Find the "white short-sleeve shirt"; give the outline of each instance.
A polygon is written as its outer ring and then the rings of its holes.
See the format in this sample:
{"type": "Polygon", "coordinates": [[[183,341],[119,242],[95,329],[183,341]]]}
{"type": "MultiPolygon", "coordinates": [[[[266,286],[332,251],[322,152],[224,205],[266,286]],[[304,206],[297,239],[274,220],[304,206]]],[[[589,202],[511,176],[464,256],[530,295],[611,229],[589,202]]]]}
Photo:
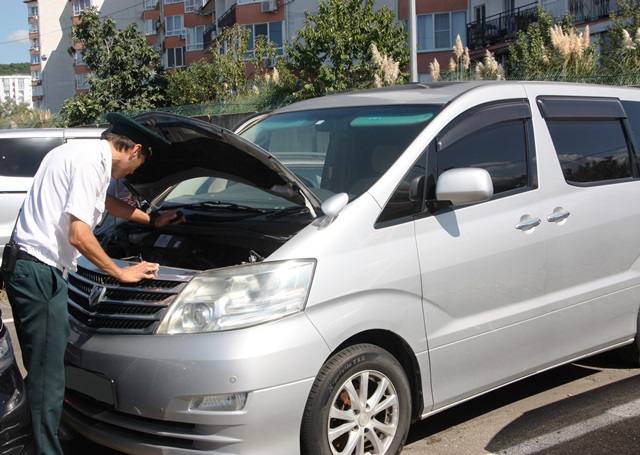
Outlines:
{"type": "Polygon", "coordinates": [[[95,139],[72,141],[55,148],[45,156],[34,178],[32,186],[27,195],[17,223],[15,239],[20,248],[45,263],[63,270],[76,270],[76,262],[79,252],[69,242],[70,215],[74,216],[88,225],[93,229],[103,215],[107,190],[111,176],[112,159],[110,146],[107,141],[95,139]]]}

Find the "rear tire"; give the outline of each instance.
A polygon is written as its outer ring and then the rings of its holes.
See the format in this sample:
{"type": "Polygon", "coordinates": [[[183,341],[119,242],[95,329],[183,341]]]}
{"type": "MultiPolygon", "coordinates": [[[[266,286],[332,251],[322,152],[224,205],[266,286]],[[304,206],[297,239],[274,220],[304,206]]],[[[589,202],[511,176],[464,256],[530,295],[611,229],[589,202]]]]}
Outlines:
{"type": "Polygon", "coordinates": [[[406,440],[411,420],[411,392],[409,382],[402,366],[388,351],[372,344],[360,344],[348,347],[332,356],[323,366],[314,383],[306,404],[301,430],[301,452],[306,455],[358,455],[367,453],[371,455],[394,455],[399,454],[406,440]]]}
{"type": "Polygon", "coordinates": [[[630,366],[636,367],[640,367],[640,310],[637,317],[636,334],[633,343],[622,348],[619,351],[621,359],[630,366]]]}

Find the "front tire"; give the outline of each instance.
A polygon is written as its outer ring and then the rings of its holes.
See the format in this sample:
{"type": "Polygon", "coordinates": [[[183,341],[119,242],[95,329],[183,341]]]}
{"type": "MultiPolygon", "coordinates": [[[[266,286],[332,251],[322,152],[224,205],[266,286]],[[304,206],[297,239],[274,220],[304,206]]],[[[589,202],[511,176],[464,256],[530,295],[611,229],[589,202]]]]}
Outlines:
{"type": "Polygon", "coordinates": [[[306,455],[397,455],[405,443],[411,420],[411,393],[409,383],[403,367],[388,351],[372,344],[359,344],[348,347],[332,356],[323,366],[315,381],[306,404],[301,431],[302,452],[306,455]]]}

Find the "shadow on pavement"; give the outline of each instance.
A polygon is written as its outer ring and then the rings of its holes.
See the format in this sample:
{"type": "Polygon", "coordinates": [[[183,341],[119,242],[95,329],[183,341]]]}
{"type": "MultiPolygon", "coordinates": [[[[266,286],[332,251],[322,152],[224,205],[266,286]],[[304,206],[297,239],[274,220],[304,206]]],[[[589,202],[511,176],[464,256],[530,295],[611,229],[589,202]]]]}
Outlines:
{"type": "Polygon", "coordinates": [[[506,426],[492,438],[486,448],[489,452],[511,454],[574,454],[578,453],[593,454],[607,453],[626,454],[640,454],[640,433],[637,428],[640,423],[640,405],[632,402],[640,400],[640,376],[630,377],[526,412],[506,426]],[[538,446],[539,450],[534,452],[534,446],[538,446]]]}
{"type": "Polygon", "coordinates": [[[446,429],[472,419],[499,408],[550,389],[596,373],[600,370],[571,364],[544,372],[502,388],[456,406],[412,425],[408,438],[407,444],[414,442],[440,432],[446,429]]]}

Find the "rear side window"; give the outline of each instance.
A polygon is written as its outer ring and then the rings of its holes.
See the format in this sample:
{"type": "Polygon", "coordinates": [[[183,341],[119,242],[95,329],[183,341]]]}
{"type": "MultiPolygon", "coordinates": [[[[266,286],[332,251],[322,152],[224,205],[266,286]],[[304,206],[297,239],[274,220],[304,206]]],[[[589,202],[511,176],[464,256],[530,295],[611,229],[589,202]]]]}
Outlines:
{"type": "Polygon", "coordinates": [[[629,149],[621,121],[617,119],[593,120],[548,120],[547,123],[564,176],[568,183],[590,184],[612,180],[624,179],[632,177],[632,166],[630,158],[629,149]]]}
{"type": "Polygon", "coordinates": [[[491,177],[496,195],[510,191],[525,188],[529,185],[526,131],[526,124],[524,120],[519,119],[491,125],[465,137],[438,151],[437,158],[437,176],[450,169],[473,167],[482,168],[488,171],[491,177]]]}
{"type": "Polygon", "coordinates": [[[4,176],[19,177],[33,177],[45,155],[52,149],[62,144],[62,138],[44,137],[37,138],[12,138],[0,139],[0,175],[4,176]]]}
{"type": "Polygon", "coordinates": [[[637,148],[636,153],[640,153],[640,133],[640,102],[623,101],[622,103],[628,117],[628,120],[632,130],[632,134],[635,140],[635,144],[637,148]]]}

